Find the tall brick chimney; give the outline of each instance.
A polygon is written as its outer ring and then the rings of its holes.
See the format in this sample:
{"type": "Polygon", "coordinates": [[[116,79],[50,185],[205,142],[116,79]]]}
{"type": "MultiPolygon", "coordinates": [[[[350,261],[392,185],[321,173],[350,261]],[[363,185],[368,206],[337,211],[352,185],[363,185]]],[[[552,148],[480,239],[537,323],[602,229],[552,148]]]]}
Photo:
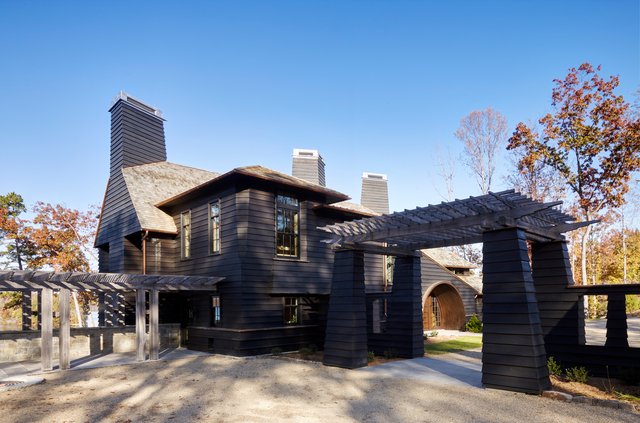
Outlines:
{"type": "Polygon", "coordinates": [[[159,110],[133,98],[122,90],[114,99],[109,110],[111,114],[111,151],[110,172],[111,176],[120,169],[126,167],[162,161],[166,161],[167,158],[162,114],[159,110]]]}
{"type": "Polygon", "coordinates": [[[389,203],[388,192],[387,175],[374,173],[364,172],[362,178],[361,204],[378,213],[385,214],[389,214],[389,203]]]}
{"type": "Polygon", "coordinates": [[[293,176],[322,186],[326,186],[325,173],[325,165],[321,155],[319,154],[318,150],[300,149],[293,149],[292,174],[293,176]]]}

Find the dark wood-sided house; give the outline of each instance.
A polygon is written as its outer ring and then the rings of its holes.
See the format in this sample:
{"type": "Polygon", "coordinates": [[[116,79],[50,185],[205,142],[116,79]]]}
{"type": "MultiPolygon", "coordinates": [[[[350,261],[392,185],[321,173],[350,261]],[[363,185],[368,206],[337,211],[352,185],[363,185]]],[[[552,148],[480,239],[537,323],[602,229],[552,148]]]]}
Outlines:
{"type": "MultiPolygon", "coordinates": [[[[378,174],[364,174],[362,205],[348,202],[349,196],[325,187],[324,162],[316,150],[294,150],[292,176],[259,166],[240,167],[222,174],[167,162],[163,122],[160,112],[122,92],[111,107],[111,166],[95,244],[99,251],[99,271],[156,275],[212,276],[225,278],[208,291],[162,292],[160,298],[160,323],[182,323],[185,344],[190,348],[234,355],[250,355],[270,352],[275,348],[290,350],[310,345],[322,348],[333,272],[334,255],[319,227],[389,212],[386,177],[378,174]]],[[[480,292],[462,278],[438,263],[427,252],[422,255],[423,292],[433,292],[432,299],[444,292],[456,301],[440,301],[439,305],[446,309],[443,315],[456,317],[434,321],[431,327],[462,326],[465,318],[477,312],[475,299],[480,292]],[[455,314],[447,307],[458,307],[455,314]]],[[[383,333],[386,314],[386,297],[393,288],[392,271],[393,261],[384,256],[365,255],[365,280],[367,292],[367,318],[372,344],[376,343],[376,334],[383,333]]],[[[120,294],[111,299],[124,316],[123,323],[132,315],[129,298],[120,294]]],[[[428,310],[435,310],[431,299],[428,310]]]]}

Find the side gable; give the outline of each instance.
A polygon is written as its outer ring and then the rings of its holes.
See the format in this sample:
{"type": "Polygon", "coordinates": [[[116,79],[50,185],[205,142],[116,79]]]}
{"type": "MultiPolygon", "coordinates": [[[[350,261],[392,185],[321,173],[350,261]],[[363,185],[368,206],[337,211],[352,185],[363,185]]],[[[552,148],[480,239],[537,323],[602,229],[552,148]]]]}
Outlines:
{"type": "Polygon", "coordinates": [[[138,219],[123,175],[121,170],[117,170],[109,179],[106,190],[104,199],[101,210],[95,242],[96,247],[107,243],[114,239],[134,232],[140,230],[140,223],[138,219]]]}
{"type": "Polygon", "coordinates": [[[153,205],[162,200],[194,187],[217,176],[217,173],[166,162],[158,162],[120,169],[109,180],[102,208],[95,244],[97,246],[105,244],[115,238],[119,238],[143,230],[167,233],[178,233],[172,217],[153,205]]]}

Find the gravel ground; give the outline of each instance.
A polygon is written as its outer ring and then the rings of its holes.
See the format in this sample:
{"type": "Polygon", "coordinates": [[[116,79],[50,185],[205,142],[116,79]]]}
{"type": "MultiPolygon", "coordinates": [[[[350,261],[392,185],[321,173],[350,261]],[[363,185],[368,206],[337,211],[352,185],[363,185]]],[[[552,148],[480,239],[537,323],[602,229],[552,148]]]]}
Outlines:
{"type": "Polygon", "coordinates": [[[192,421],[225,422],[471,422],[639,422],[639,416],[625,411],[556,401],[535,396],[502,391],[469,387],[441,386],[425,381],[376,376],[369,373],[326,367],[318,363],[296,361],[280,358],[241,359],[221,356],[200,357],[46,374],[46,383],[0,394],[0,422],[179,422],[192,421]]]}

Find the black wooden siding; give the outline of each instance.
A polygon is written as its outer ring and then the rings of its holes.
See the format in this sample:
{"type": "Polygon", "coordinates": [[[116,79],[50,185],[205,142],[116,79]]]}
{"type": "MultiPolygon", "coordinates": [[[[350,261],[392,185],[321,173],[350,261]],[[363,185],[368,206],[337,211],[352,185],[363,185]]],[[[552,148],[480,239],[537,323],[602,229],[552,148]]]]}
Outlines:
{"type": "Polygon", "coordinates": [[[111,115],[111,175],[123,167],[131,166],[162,161],[166,161],[166,151],[163,124],[163,119],[143,111],[131,105],[124,100],[120,100],[110,109],[111,115]]]}
{"type": "Polygon", "coordinates": [[[109,264],[108,270],[101,266],[99,271],[124,272],[126,268],[123,258],[124,246],[118,245],[105,246],[112,243],[121,244],[123,236],[131,234],[140,230],[140,225],[131,200],[122,172],[123,167],[152,163],[166,160],[166,151],[163,124],[163,119],[135,107],[123,100],[119,100],[110,110],[111,114],[111,142],[110,175],[103,203],[100,225],[96,239],[95,245],[114,256],[108,260],[109,264]]]}
{"type": "Polygon", "coordinates": [[[460,295],[465,309],[465,315],[467,320],[474,314],[480,314],[476,307],[476,299],[477,291],[457,277],[451,272],[437,263],[432,259],[422,254],[421,261],[421,268],[422,290],[424,296],[430,287],[438,283],[447,282],[453,285],[460,295]]]}

